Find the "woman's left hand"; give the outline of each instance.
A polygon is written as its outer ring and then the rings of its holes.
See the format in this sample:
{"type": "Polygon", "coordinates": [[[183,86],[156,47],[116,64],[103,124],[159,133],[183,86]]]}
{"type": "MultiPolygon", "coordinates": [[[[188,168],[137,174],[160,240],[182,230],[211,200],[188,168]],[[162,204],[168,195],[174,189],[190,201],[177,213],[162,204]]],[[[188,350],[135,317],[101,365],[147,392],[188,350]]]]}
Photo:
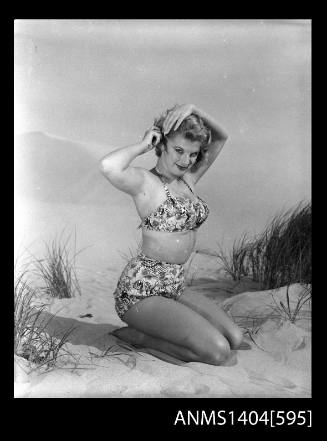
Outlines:
{"type": "Polygon", "coordinates": [[[171,130],[175,130],[179,127],[183,120],[193,113],[195,113],[195,106],[192,104],[184,104],[186,105],[182,105],[178,106],[172,111],[168,114],[163,124],[163,127],[164,135],[168,134],[171,130]]]}

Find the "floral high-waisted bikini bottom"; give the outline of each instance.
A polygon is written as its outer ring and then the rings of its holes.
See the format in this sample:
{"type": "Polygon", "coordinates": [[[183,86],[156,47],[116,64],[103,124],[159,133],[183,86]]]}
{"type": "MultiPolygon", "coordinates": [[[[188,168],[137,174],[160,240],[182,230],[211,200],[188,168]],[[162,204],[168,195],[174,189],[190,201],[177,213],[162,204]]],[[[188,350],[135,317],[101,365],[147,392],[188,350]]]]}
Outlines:
{"type": "Polygon", "coordinates": [[[136,257],[132,258],[125,267],[118,281],[117,287],[114,293],[116,311],[121,320],[126,312],[134,305],[145,298],[158,295],[177,300],[184,290],[184,283],[185,279],[184,272],[184,266],[180,264],[169,263],[156,260],[147,256],[140,252],[136,257]]]}

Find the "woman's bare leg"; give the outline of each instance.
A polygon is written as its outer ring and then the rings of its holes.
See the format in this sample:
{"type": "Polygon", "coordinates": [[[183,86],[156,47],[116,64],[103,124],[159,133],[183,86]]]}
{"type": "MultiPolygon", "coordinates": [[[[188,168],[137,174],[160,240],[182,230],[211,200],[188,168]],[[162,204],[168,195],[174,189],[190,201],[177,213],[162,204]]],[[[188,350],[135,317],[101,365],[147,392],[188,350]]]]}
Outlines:
{"type": "Polygon", "coordinates": [[[183,361],[200,361],[198,355],[187,348],[169,342],[165,340],[149,336],[142,332],[130,326],[126,326],[117,330],[115,330],[112,334],[127,342],[132,344],[138,347],[147,347],[164,352],[183,361]]]}
{"type": "MultiPolygon", "coordinates": [[[[149,336],[129,326],[125,326],[114,331],[111,333],[122,340],[135,346],[138,348],[146,349],[146,351],[162,359],[171,363],[181,365],[181,361],[187,362],[194,361],[201,362],[200,356],[186,348],[174,344],[167,341],[149,336]],[[165,356],[166,353],[169,357],[165,356]]],[[[230,356],[220,363],[222,366],[232,366],[237,362],[234,356],[235,351],[231,351],[230,356]]]]}
{"type": "Polygon", "coordinates": [[[208,320],[229,342],[232,349],[237,349],[241,344],[243,340],[243,335],[242,331],[219,306],[209,299],[201,295],[191,292],[185,292],[179,297],[178,301],[190,308],[208,320]]]}
{"type": "Polygon", "coordinates": [[[185,361],[200,361],[216,365],[223,364],[230,354],[230,345],[224,336],[205,318],[185,305],[179,302],[159,296],[153,296],[142,300],[127,311],[124,316],[124,320],[129,326],[129,330],[125,331],[121,330],[121,336],[123,332],[129,333],[130,338],[134,332],[135,343],[141,345],[145,345],[179,358],[185,361]],[[140,333],[135,333],[134,329],[140,333]]]}

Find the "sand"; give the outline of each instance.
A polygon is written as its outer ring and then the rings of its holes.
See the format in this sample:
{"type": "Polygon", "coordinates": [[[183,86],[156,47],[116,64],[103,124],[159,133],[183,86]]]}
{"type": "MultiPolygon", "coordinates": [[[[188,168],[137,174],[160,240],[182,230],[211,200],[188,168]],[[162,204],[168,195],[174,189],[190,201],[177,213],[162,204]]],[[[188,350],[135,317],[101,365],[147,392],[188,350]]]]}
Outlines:
{"type": "MultiPolygon", "coordinates": [[[[213,288],[216,292],[215,306],[224,308],[245,330],[244,343],[234,356],[234,364],[230,366],[216,366],[195,362],[175,364],[142,349],[128,350],[122,341],[110,334],[113,330],[125,325],[117,316],[114,309],[113,289],[120,271],[112,269],[100,274],[83,274],[82,295],[71,299],[46,299],[51,303],[44,315],[45,320],[55,314],[48,327],[50,335],[74,327],[74,331],[70,334],[66,347],[75,357],[68,356],[62,359],[59,366],[48,372],[27,374],[27,361],[20,357],[15,357],[15,397],[29,398],[40,397],[61,397],[65,398],[80,397],[199,397],[311,397],[311,306],[308,301],[294,323],[273,312],[274,301],[285,301],[286,287],[271,291],[249,291],[233,295],[228,292],[236,288],[236,283],[221,275],[203,277],[186,288],[186,294],[191,291],[213,298],[213,288]]],[[[298,283],[290,287],[291,305],[293,308],[303,288],[298,283]]]]}

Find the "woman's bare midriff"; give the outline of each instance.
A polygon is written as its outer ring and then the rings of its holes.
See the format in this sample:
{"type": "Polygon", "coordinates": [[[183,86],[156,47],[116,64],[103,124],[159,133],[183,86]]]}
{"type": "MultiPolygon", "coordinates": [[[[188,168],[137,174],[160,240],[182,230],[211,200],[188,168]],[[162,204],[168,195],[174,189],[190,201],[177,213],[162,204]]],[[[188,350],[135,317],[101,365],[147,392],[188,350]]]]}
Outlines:
{"type": "Polygon", "coordinates": [[[191,230],[180,232],[172,232],[156,231],[143,229],[142,234],[142,252],[146,255],[154,259],[170,263],[183,264],[188,260],[194,248],[196,241],[196,230],[191,230]]]}

